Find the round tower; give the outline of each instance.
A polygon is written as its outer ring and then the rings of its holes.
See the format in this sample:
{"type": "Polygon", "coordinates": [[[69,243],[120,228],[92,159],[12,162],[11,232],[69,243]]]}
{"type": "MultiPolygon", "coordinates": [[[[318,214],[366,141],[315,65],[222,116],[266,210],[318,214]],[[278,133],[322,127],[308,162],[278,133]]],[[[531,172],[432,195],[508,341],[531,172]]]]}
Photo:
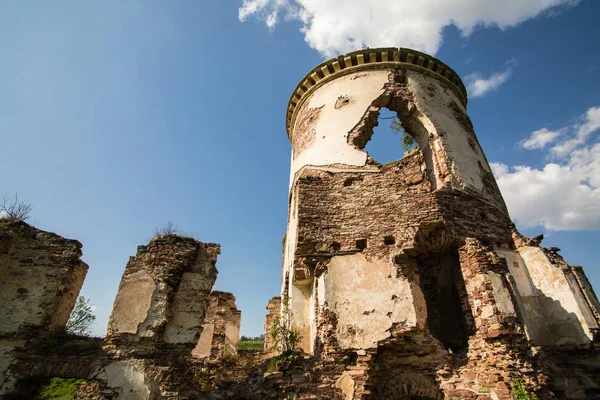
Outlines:
{"type": "MultiPolygon", "coordinates": [[[[432,230],[448,237],[470,237],[478,232],[456,232],[490,218],[500,226],[501,236],[484,240],[506,243],[511,240],[508,213],[466,111],[467,97],[466,89],[457,74],[442,62],[428,55],[409,49],[384,48],[361,50],[326,61],[309,72],[296,88],[289,102],[286,125],[292,146],[290,211],[284,266],[284,295],[288,292],[290,313],[293,323],[302,332],[304,350],[313,351],[317,337],[318,313],[325,303],[332,307],[330,294],[337,300],[339,277],[333,278],[338,269],[353,269],[363,275],[374,259],[381,264],[366,281],[378,284],[368,290],[359,279],[347,284],[360,287],[367,293],[374,291],[391,298],[394,293],[408,290],[400,280],[376,279],[377,274],[390,275],[397,266],[390,259],[400,260],[412,251],[417,256],[418,250],[408,250],[416,236],[432,230]],[[382,107],[396,113],[405,132],[416,138],[420,150],[405,157],[398,145],[398,161],[385,166],[376,165],[364,149],[372,134],[382,107]],[[351,267],[335,267],[341,261],[351,267]]],[[[396,321],[387,317],[388,310],[379,318],[358,308],[368,324],[377,321],[381,326],[364,335],[358,334],[342,335],[341,343],[353,347],[369,347],[378,340],[372,333],[386,330],[396,321]]],[[[405,307],[414,308],[416,300],[412,294],[405,307]]],[[[363,300],[344,297],[343,301],[349,305],[363,300]]],[[[410,324],[417,324],[417,312],[413,310],[414,321],[410,324]]],[[[395,301],[388,299],[389,307],[394,308],[395,301]]],[[[373,299],[379,310],[383,306],[373,299]]],[[[347,318],[355,319],[352,311],[347,318]]]]}
{"type": "MultiPolygon", "coordinates": [[[[522,363],[524,347],[513,347],[525,338],[538,345],[563,344],[564,337],[550,327],[557,315],[577,315],[582,324],[575,323],[567,341],[574,345],[588,345],[599,322],[592,317],[594,305],[585,299],[585,285],[576,284],[538,245],[519,235],[514,229],[498,187],[466,111],[467,92],[459,76],[444,63],[426,54],[403,48],[383,48],[358,51],[320,63],[299,82],[288,104],[286,126],[292,149],[288,225],[284,249],[281,318],[301,335],[300,347],[309,354],[342,356],[353,362],[351,378],[338,378],[350,385],[355,399],[372,390],[375,398],[408,398],[439,399],[462,384],[467,392],[485,393],[489,387],[471,382],[468,374],[477,370],[481,354],[498,354],[498,365],[522,363]],[[405,154],[398,143],[398,160],[381,166],[364,150],[383,107],[395,112],[405,132],[416,140],[419,149],[405,154]],[[450,354],[473,363],[472,368],[439,374],[440,365],[454,365],[450,354]],[[563,299],[561,310],[543,307],[548,298],[563,299]],[[560,290],[543,279],[550,274],[559,274],[560,290]],[[420,358],[405,366],[406,354],[420,354],[420,358]],[[398,383],[390,386],[390,376],[398,383]]],[[[511,378],[504,368],[487,368],[482,372],[503,383],[511,378]]],[[[511,398],[502,384],[495,393],[497,398],[511,398]]]]}

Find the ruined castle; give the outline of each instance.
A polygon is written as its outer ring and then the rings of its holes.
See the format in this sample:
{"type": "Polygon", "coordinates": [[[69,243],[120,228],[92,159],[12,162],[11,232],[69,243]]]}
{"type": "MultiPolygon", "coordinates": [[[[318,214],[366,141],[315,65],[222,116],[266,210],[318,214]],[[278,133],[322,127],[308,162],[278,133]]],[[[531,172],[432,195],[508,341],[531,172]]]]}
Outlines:
{"type": "Polygon", "coordinates": [[[58,376],[85,379],[75,398],[84,399],[441,399],[600,399],[600,304],[581,267],[567,265],[555,248],[540,247],[541,237],[531,239],[517,233],[467,113],[467,92],[457,73],[437,59],[410,49],[384,48],[357,51],[319,64],[300,81],[289,102],[286,123],[292,147],[288,225],[284,246],[281,294],[269,301],[266,324],[266,340],[274,320],[299,333],[298,359],[270,363],[270,343],[263,354],[236,354],[241,316],[230,293],[213,292],[219,246],[173,235],[155,237],[129,260],[122,278],[105,339],[56,338],[55,328],[65,325],[87,271],[78,242],[36,229],[20,221],[0,220],[0,301],[0,398],[28,398],[39,379],[58,376]],[[383,107],[396,113],[405,132],[415,138],[419,148],[392,162],[381,166],[364,150],[383,107]],[[221,375],[218,385],[207,384],[207,370],[212,380],[221,375]]]}

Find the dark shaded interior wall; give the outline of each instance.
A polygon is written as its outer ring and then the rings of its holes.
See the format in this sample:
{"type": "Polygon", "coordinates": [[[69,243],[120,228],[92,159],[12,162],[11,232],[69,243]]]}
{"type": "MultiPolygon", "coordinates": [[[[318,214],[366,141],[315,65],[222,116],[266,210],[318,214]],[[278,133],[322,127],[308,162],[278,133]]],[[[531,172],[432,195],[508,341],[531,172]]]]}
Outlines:
{"type": "Polygon", "coordinates": [[[465,293],[464,288],[457,287],[465,284],[460,278],[461,272],[458,251],[452,250],[430,254],[422,254],[417,257],[417,262],[420,284],[425,296],[427,308],[427,323],[431,334],[439,340],[447,348],[458,350],[467,347],[468,338],[466,323],[459,293],[465,293]]]}

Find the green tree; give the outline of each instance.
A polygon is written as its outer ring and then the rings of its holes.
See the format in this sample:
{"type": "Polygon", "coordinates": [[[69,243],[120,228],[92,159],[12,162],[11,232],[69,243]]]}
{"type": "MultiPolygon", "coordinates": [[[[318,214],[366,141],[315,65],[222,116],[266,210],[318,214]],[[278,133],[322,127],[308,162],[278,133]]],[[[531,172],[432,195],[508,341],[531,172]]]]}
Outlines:
{"type": "Polygon", "coordinates": [[[414,137],[406,132],[404,130],[400,121],[397,117],[394,117],[391,122],[391,129],[394,134],[398,134],[402,133],[402,144],[405,151],[410,151],[418,145],[414,137]]]}
{"type": "Polygon", "coordinates": [[[88,335],[90,334],[89,330],[90,326],[96,317],[92,312],[92,308],[89,304],[89,298],[87,301],[84,296],[79,296],[77,300],[74,308],[71,313],[66,326],[66,331],[71,334],[82,335],[88,335]]]}

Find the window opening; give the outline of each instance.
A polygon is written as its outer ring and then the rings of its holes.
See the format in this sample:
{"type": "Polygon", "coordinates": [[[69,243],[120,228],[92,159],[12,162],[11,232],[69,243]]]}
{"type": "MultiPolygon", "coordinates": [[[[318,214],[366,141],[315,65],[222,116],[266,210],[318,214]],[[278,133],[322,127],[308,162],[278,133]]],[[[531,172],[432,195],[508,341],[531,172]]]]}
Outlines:
{"type": "Polygon", "coordinates": [[[373,130],[373,134],[364,149],[375,162],[375,164],[384,164],[398,160],[419,147],[414,137],[404,131],[396,113],[386,108],[383,108],[379,111],[378,124],[373,130]]]}

